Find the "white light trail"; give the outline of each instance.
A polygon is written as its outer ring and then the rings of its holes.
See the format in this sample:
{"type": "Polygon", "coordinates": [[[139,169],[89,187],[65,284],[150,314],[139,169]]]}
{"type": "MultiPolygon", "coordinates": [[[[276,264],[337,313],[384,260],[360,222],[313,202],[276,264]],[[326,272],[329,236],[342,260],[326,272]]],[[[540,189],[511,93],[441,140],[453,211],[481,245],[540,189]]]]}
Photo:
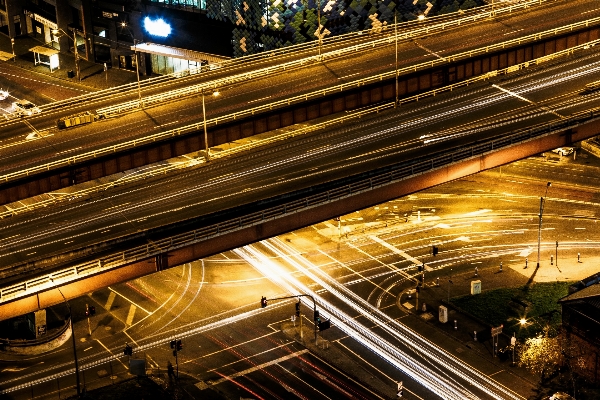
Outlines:
{"type": "MultiPolygon", "coordinates": [[[[262,242],[268,249],[279,256],[334,295],[392,336],[420,354],[426,354],[429,361],[437,362],[436,367],[460,377],[484,391],[492,398],[504,399],[502,398],[517,399],[521,397],[488,377],[474,370],[469,366],[446,352],[420,335],[394,320],[342,285],[326,274],[320,271],[317,267],[301,256],[295,253],[293,249],[278,239],[273,239],[269,241],[262,242]]],[[[262,265],[272,265],[272,271],[277,272],[276,266],[270,259],[263,256],[262,265]]],[[[476,396],[462,388],[464,398],[471,398],[476,396]]],[[[279,277],[283,277],[289,281],[293,278],[278,273],[279,277]]],[[[321,306],[328,309],[333,306],[323,302],[321,306]]],[[[420,375],[412,375],[417,381],[424,376],[420,375]]],[[[445,379],[430,371],[438,379],[445,379]]],[[[369,331],[368,337],[372,339],[373,333],[369,331]]],[[[453,382],[451,386],[455,386],[459,383],[453,382]]],[[[433,389],[426,385],[431,390],[433,389]]]]}
{"type": "Polygon", "coordinates": [[[325,302],[312,290],[298,281],[294,280],[287,272],[280,268],[268,257],[251,246],[247,246],[242,249],[237,249],[233,251],[268,277],[275,283],[293,294],[301,293],[308,294],[319,300],[321,308],[328,311],[329,315],[321,314],[325,316],[335,316],[335,326],[364,346],[372,351],[397,368],[413,378],[435,394],[445,399],[476,399],[477,397],[457,384],[433,371],[416,360],[400,351],[395,346],[374,334],[371,330],[358,323],[353,318],[334,306],[325,302]]]}

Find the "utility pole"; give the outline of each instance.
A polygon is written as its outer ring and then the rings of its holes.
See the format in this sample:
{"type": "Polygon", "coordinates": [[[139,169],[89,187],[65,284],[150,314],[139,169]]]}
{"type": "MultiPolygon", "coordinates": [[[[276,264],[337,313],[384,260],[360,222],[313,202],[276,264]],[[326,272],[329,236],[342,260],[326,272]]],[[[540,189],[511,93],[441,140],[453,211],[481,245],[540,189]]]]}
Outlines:
{"type": "Polygon", "coordinates": [[[536,268],[540,268],[540,257],[541,237],[542,217],[544,208],[545,198],[547,195],[548,189],[551,185],[551,182],[548,182],[546,188],[545,194],[544,196],[540,198],[540,209],[539,216],[538,237],[538,242],[537,263],[536,268]]]}
{"type": "Polygon", "coordinates": [[[72,311],[69,302],[67,301],[59,287],[57,289],[65,301],[67,305],[69,312],[69,316],[71,332],[73,352],[74,358],[76,377],[76,382],[77,397],[78,399],[81,395],[80,383],[79,372],[78,361],[77,357],[76,346],[75,332],[74,331],[72,311]]]}
{"type": "Polygon", "coordinates": [[[77,45],[76,31],[77,30],[73,29],[73,34],[74,48],[75,58],[76,70],[77,78],[79,82],[81,81],[80,74],[79,57],[77,45]]]}
{"type": "Polygon", "coordinates": [[[398,89],[398,46],[397,25],[397,14],[395,11],[394,21],[395,43],[395,99],[394,107],[395,109],[398,105],[399,100],[398,89]]]}

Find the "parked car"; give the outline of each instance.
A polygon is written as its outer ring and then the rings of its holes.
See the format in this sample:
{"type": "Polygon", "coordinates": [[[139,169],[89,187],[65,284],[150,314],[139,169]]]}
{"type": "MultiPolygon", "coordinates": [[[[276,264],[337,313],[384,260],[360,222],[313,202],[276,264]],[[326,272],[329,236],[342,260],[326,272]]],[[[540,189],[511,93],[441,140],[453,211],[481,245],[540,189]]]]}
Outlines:
{"type": "Polygon", "coordinates": [[[39,114],[41,111],[36,105],[27,100],[21,100],[12,103],[13,108],[13,112],[21,116],[30,116],[34,114],[39,114]]]}
{"type": "Polygon", "coordinates": [[[562,156],[566,156],[571,154],[574,152],[574,148],[572,147],[562,147],[558,148],[551,151],[562,156]]]}

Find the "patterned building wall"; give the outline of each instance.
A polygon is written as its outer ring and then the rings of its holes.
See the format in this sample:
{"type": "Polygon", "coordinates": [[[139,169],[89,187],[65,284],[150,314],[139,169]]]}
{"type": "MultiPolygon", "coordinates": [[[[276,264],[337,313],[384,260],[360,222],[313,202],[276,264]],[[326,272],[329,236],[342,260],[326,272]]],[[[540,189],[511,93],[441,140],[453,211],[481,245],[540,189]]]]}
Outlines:
{"type": "Polygon", "coordinates": [[[231,23],[233,27],[231,41],[234,57],[243,56],[292,44],[296,44],[316,40],[318,25],[317,8],[320,4],[321,14],[322,36],[327,37],[360,30],[371,29],[378,31],[393,23],[395,13],[399,22],[414,20],[421,14],[430,16],[454,12],[460,9],[466,10],[483,4],[483,0],[167,0],[167,4],[206,9],[207,18],[231,23]]]}

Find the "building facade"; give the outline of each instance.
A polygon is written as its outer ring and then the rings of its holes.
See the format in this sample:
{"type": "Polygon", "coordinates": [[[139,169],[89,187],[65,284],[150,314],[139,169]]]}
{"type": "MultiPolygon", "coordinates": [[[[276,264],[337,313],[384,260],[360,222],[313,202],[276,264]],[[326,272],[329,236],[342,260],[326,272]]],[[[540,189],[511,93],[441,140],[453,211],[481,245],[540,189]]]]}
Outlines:
{"type": "Polygon", "coordinates": [[[208,63],[215,63],[225,58],[238,57],[285,46],[315,40],[320,18],[321,34],[326,37],[364,29],[381,30],[392,24],[395,17],[399,21],[413,20],[419,16],[452,12],[481,5],[483,0],[249,0],[0,0],[0,32],[12,38],[24,35],[34,36],[42,43],[56,48],[63,52],[77,52],[80,57],[92,62],[105,63],[111,67],[135,70],[139,68],[141,74],[160,74],[174,72],[208,63]]]}

